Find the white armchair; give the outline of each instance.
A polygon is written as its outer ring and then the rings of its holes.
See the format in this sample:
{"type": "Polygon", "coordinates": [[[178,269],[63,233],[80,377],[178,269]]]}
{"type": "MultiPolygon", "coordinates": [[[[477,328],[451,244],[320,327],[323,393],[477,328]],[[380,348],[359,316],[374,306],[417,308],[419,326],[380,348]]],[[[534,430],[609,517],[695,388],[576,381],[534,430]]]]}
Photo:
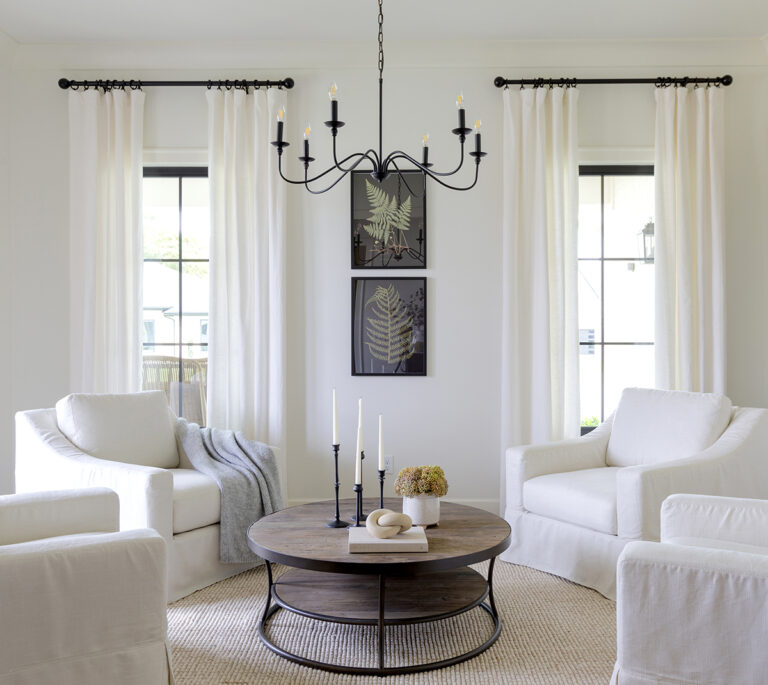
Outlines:
{"type": "Polygon", "coordinates": [[[732,408],[729,398],[719,395],[626,388],[614,415],[585,437],[548,444],[514,447],[507,449],[506,518],[512,528],[512,544],[501,559],[543,570],[595,589],[611,599],[616,597],[616,562],[624,546],[631,540],[659,540],[661,505],[666,497],[675,493],[692,493],[768,499],[768,409],[732,408]]]}
{"type": "Polygon", "coordinates": [[[16,416],[16,492],[100,486],[114,490],[120,497],[120,529],[152,528],[161,534],[168,544],[168,600],[173,601],[220,580],[251,568],[255,564],[224,564],[220,562],[220,492],[215,480],[194,469],[176,442],[172,417],[163,391],[152,391],[121,395],[69,395],[58,402],[55,408],[19,412],[16,416]]]}
{"type": "Polygon", "coordinates": [[[758,685],[768,681],[768,658],[765,646],[768,639],[768,501],[691,495],[675,495],[665,500],[661,514],[661,542],[632,542],[625,547],[618,561],[617,658],[612,685],[673,685],[694,684],[721,685],[758,685]]]}
{"type": "Polygon", "coordinates": [[[118,532],[118,499],[115,493],[101,487],[82,490],[0,496],[0,612],[0,685],[135,685],[166,685],[173,682],[167,640],[166,598],[166,546],[161,536],[148,529],[118,532]]]}

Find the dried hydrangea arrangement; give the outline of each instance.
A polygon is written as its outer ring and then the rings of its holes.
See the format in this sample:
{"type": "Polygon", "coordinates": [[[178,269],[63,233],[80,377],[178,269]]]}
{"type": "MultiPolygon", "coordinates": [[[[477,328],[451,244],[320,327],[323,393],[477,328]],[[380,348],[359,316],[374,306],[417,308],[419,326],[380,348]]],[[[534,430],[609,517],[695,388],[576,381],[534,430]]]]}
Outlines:
{"type": "Polygon", "coordinates": [[[408,467],[401,469],[395,481],[394,486],[395,493],[404,497],[415,497],[421,495],[428,495],[436,497],[443,497],[448,492],[448,484],[442,468],[438,466],[420,466],[416,467],[408,467]]]}

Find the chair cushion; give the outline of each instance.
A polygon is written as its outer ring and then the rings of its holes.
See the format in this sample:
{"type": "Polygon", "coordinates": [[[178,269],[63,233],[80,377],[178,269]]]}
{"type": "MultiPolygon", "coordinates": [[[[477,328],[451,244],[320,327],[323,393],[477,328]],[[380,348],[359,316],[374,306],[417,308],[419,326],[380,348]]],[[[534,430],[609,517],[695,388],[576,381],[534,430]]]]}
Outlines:
{"type": "Polygon", "coordinates": [[[124,394],[71,394],[56,402],[57,423],[62,433],[81,450],[94,457],[126,463],[163,468],[176,468],[179,462],[174,429],[165,394],[161,391],[124,394]]]}
{"type": "Polygon", "coordinates": [[[731,414],[731,401],[723,395],[712,393],[696,393],[635,388],[626,388],[623,393],[615,413],[606,455],[606,463],[611,466],[628,466],[659,463],[689,457],[709,447],[718,439],[730,422],[731,414]]]}
{"type": "Polygon", "coordinates": [[[193,469],[170,469],[173,476],[173,534],[190,531],[220,522],[221,499],[219,487],[211,477],[193,469]]]}
{"type": "Polygon", "coordinates": [[[613,535],[617,534],[617,513],[616,480],[617,467],[600,467],[545,475],[526,480],[523,487],[523,504],[525,509],[536,514],[613,535]]]}

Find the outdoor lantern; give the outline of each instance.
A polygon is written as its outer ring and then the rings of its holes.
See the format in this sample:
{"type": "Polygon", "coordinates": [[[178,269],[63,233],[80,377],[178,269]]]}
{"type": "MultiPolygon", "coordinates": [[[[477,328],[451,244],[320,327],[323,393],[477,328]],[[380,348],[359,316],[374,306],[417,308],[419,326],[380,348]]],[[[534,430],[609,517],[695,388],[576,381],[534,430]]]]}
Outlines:
{"type": "Polygon", "coordinates": [[[653,221],[649,221],[645,226],[642,231],[643,246],[644,262],[649,263],[654,263],[655,247],[654,225],[653,221]]]}

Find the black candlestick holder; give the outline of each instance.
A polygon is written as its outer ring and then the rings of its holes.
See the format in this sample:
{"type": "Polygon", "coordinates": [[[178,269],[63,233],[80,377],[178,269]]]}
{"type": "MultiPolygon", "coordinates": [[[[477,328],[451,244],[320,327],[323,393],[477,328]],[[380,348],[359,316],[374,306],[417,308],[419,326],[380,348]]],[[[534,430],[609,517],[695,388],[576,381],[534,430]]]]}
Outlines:
{"type": "Polygon", "coordinates": [[[338,466],[338,455],[340,444],[333,444],[335,472],[335,480],[334,484],[335,490],[335,518],[325,524],[330,528],[343,528],[347,527],[347,523],[340,520],[339,501],[339,490],[340,484],[338,466]]]}
{"type": "Polygon", "coordinates": [[[362,507],[363,487],[361,483],[355,483],[353,489],[356,494],[356,513],[352,520],[355,522],[355,527],[359,527],[366,518],[362,511],[362,507]]]}
{"type": "Polygon", "coordinates": [[[361,464],[360,475],[361,483],[354,485],[353,490],[357,493],[357,501],[355,514],[353,515],[351,519],[355,524],[356,526],[360,525],[360,522],[364,522],[367,517],[363,512],[362,503],[362,494],[363,490],[362,481],[362,467],[365,456],[365,452],[361,450],[361,464]],[[357,491],[359,486],[359,492],[357,491]]]}
{"type": "Polygon", "coordinates": [[[379,506],[380,510],[384,508],[384,490],[385,470],[378,469],[378,475],[380,487],[379,506]]]}

